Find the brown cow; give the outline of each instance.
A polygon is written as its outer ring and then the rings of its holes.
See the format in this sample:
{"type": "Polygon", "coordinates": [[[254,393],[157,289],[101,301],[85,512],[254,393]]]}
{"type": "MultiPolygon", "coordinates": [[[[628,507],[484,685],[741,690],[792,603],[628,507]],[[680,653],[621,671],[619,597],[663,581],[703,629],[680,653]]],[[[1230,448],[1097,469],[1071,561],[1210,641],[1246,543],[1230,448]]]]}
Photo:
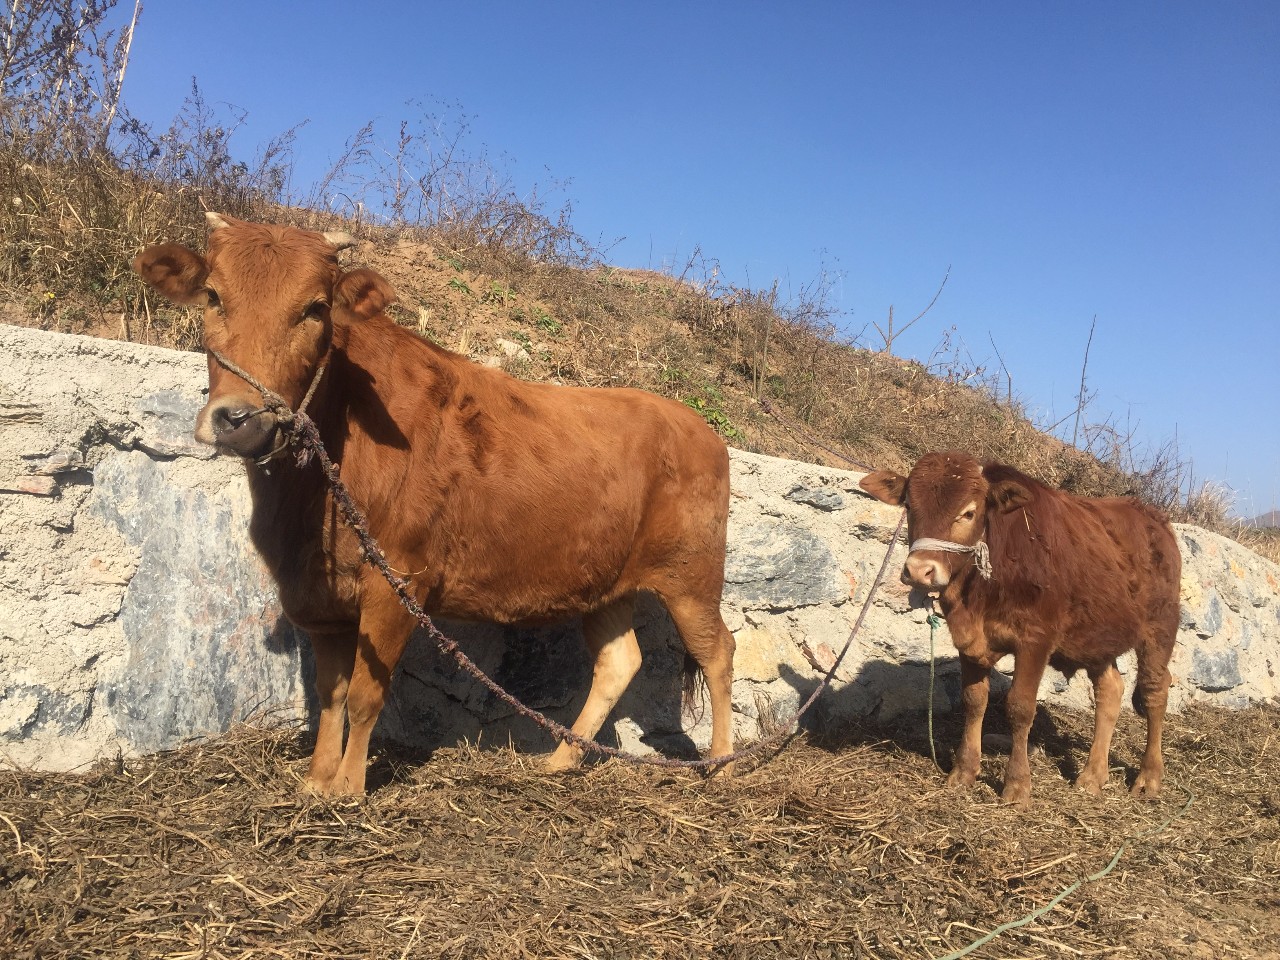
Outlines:
{"type": "MultiPolygon", "coordinates": [[[[370,269],[342,270],[337,249],[352,242],[346,236],[247,223],[209,213],[210,236],[204,257],[174,243],[147,248],[134,260],[134,270],[175,303],[204,305],[204,345],[209,354],[209,397],[197,420],[195,438],[245,458],[253,503],[250,536],[276,579],[284,611],[313,641],[321,716],[306,785],[324,794],[360,794],[364,790],[369,738],[414,623],[381,576],[365,563],[316,466],[300,468],[280,448],[279,429],[257,390],[213,360],[216,350],[297,408],[322,363],[328,366],[307,409],[393,567],[411,572],[415,595],[427,610],[447,617],[532,625],[580,615],[595,669],[590,692],[573,731],[593,737],[640,666],[641,654],[631,625],[635,595],[646,590],[661,598],[707,682],[713,714],[712,756],[730,754],[733,638],[720,615],[729,495],[727,448],[697,414],[679,403],[636,390],[572,388],[522,382],[434,345],[393,323],[383,312],[395,295],[383,278],[370,269]],[[343,750],[344,711],[350,730],[343,750]]],[[[581,752],[563,742],[547,762],[552,770],[574,765],[581,752]]]]}
{"type": "Polygon", "coordinates": [[[1168,520],[1155,509],[1129,498],[1086,499],[1050,488],[1006,465],[979,462],[967,453],[951,451],[924,455],[906,478],[886,470],[864,476],[860,486],[885,503],[907,506],[910,549],[902,575],[904,584],[937,593],[961,662],[965,728],[948,783],[958,787],[973,785],[980,767],[982,721],[987,703],[990,670],[1004,654],[1015,654],[1015,672],[1006,704],[1013,742],[1002,798],[1019,804],[1029,798],[1028,734],[1036,711],[1037,692],[1046,664],[1069,676],[1082,667],[1093,682],[1096,704],[1094,742],[1076,786],[1098,796],[1107,780],[1109,748],[1125,686],[1115,657],[1132,649],[1138,657],[1134,707],[1147,716],[1148,734],[1145,755],[1131,793],[1152,798],[1160,792],[1163,769],[1161,735],[1171,677],[1168,668],[1179,622],[1180,553],[1168,520]]]}

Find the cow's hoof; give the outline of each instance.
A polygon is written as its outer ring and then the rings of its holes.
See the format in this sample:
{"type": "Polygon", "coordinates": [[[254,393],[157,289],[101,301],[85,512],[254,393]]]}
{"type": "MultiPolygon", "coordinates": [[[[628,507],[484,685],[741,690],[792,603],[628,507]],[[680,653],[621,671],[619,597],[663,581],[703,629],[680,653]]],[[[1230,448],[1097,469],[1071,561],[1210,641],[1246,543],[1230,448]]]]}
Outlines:
{"type": "Polygon", "coordinates": [[[707,776],[719,779],[726,779],[734,776],[735,762],[730,762],[722,765],[704,768],[707,776]]]}
{"type": "Polygon", "coordinates": [[[1021,806],[1028,805],[1030,797],[1030,783],[1010,782],[1005,785],[1001,795],[1001,799],[1003,803],[1021,806]]]}
{"type": "Polygon", "coordinates": [[[1102,798],[1105,779],[1086,771],[1079,776],[1075,782],[1075,787],[1079,790],[1098,798],[1102,798]]]}
{"type": "Polygon", "coordinates": [[[957,767],[952,770],[947,780],[947,788],[954,791],[964,791],[973,787],[977,780],[977,771],[973,769],[961,768],[957,767]]]}
{"type": "Polygon", "coordinates": [[[331,780],[326,780],[316,779],[309,776],[301,781],[298,786],[298,794],[304,797],[326,797],[330,795],[331,780]]]}
{"type": "Polygon", "coordinates": [[[579,759],[572,750],[563,752],[558,748],[553,754],[543,760],[541,765],[543,772],[552,774],[565,772],[578,766],[579,759]]]}

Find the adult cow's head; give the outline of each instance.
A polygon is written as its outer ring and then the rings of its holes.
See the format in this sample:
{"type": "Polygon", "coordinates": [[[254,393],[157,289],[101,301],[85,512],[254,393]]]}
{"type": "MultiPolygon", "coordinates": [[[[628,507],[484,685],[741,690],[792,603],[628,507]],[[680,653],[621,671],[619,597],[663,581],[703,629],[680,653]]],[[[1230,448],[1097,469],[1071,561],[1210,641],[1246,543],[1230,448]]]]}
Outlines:
{"type": "Polygon", "coordinates": [[[1010,512],[1030,501],[1029,491],[1015,479],[1003,476],[992,478],[975,458],[958,450],[925,454],[905,478],[891,471],[876,471],[859,481],[862,488],[886,504],[907,506],[910,550],[902,572],[902,582],[929,591],[942,591],[966,566],[983,554],[989,517],[993,511],[1010,512]]]}
{"type": "Polygon", "coordinates": [[[133,269],[151,286],[175,303],[204,306],[203,342],[209,358],[209,397],[196,419],[195,439],[246,457],[259,457],[277,447],[277,424],[258,390],[217,362],[212,353],[220,353],[296,409],[332,344],[334,318],[366,319],[382,311],[395,298],[392,289],[378,274],[365,268],[343,273],[338,264],[337,251],[354,243],[345,233],[321,233],[289,227],[248,223],[214,213],[206,213],[210,234],[205,256],[174,243],[148,247],[133,260],[133,269]]]}

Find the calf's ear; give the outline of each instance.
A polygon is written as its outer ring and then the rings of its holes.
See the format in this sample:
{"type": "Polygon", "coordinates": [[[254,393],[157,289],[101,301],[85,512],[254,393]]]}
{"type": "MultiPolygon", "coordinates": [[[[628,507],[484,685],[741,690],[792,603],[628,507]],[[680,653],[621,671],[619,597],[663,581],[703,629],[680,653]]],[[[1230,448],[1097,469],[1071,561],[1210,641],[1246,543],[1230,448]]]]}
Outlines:
{"type": "Polygon", "coordinates": [[[171,301],[182,305],[201,304],[208,302],[204,285],[209,272],[208,264],[203,257],[178,244],[167,243],[146,248],[133,259],[132,268],[145,282],[171,301]]]}
{"type": "Polygon", "coordinates": [[[334,286],[334,306],[353,313],[361,319],[366,320],[383,312],[388,305],[396,300],[395,292],[388,282],[377,273],[369,268],[358,268],[342,275],[334,286]]]}
{"type": "Polygon", "coordinates": [[[998,511],[1006,513],[1025,505],[1031,501],[1031,496],[1028,490],[1021,484],[1013,480],[1005,479],[992,482],[988,489],[988,499],[998,511]]]}
{"type": "Polygon", "coordinates": [[[881,501],[891,505],[898,506],[903,503],[906,482],[906,478],[887,470],[880,470],[864,476],[859,482],[862,489],[881,501]]]}

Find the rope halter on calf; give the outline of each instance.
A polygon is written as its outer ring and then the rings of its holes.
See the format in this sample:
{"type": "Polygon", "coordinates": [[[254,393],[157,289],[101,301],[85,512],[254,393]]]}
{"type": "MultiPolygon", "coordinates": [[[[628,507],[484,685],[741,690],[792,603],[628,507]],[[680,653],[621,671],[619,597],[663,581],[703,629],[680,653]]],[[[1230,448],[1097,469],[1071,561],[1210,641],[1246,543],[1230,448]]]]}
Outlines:
{"type": "Polygon", "coordinates": [[[909,553],[913,553],[919,550],[930,550],[961,553],[973,553],[979,575],[986,580],[992,580],[992,569],[988,545],[982,540],[971,546],[933,538],[922,538],[915,541],[910,545],[909,553]]]}

